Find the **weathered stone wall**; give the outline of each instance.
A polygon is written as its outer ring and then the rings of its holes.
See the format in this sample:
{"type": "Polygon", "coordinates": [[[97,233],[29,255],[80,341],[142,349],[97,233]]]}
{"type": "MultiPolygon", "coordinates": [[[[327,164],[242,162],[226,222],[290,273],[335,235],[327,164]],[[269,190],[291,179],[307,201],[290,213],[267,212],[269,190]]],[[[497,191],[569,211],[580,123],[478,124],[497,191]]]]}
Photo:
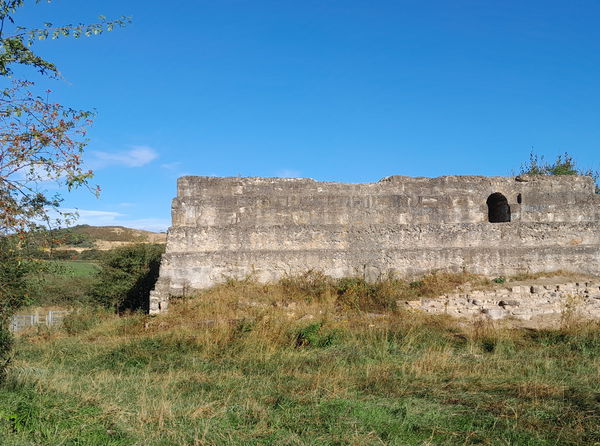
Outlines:
{"type": "Polygon", "coordinates": [[[406,306],[415,310],[433,314],[446,314],[458,318],[499,320],[512,319],[518,321],[529,321],[537,327],[542,326],[555,326],[557,322],[568,322],[584,320],[600,319],[600,282],[587,280],[579,282],[566,282],[555,284],[548,284],[518,285],[506,287],[500,287],[494,290],[484,290],[444,295],[436,298],[422,299],[411,301],[398,302],[399,306],[406,306]]]}
{"type": "Polygon", "coordinates": [[[252,273],[260,281],[274,280],[284,275],[316,269],[334,277],[361,275],[374,279],[391,271],[404,276],[413,276],[435,269],[458,271],[463,269],[489,275],[511,274],[525,270],[533,272],[566,269],[595,274],[600,273],[600,202],[589,177],[561,176],[488,177],[454,176],[435,178],[414,178],[393,176],[375,183],[353,184],[319,182],[309,179],[185,177],[178,179],[178,193],[172,204],[172,221],[158,284],[151,297],[151,312],[157,312],[166,308],[169,295],[180,295],[211,286],[230,277],[243,278],[252,273]],[[510,223],[490,223],[488,200],[493,194],[501,194],[510,210],[510,223]]]}

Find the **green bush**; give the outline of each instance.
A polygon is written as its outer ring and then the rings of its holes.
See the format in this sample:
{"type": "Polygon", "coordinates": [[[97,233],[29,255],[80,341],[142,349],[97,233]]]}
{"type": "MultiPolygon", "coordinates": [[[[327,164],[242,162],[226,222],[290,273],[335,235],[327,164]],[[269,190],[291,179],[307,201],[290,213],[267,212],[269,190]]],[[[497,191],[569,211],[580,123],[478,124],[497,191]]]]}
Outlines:
{"type": "Polygon", "coordinates": [[[30,260],[24,256],[19,241],[14,238],[4,237],[0,237],[0,320],[9,318],[13,311],[28,303],[29,296],[28,289],[28,277],[32,274],[41,270],[43,266],[40,262],[30,260]]]}
{"type": "Polygon", "coordinates": [[[82,251],[78,256],[78,260],[99,260],[101,259],[103,255],[103,251],[97,250],[99,249],[90,249],[82,251]]]}
{"type": "Polygon", "coordinates": [[[10,352],[12,344],[12,337],[8,329],[11,317],[17,309],[29,303],[31,299],[28,277],[33,274],[40,271],[44,267],[38,262],[30,260],[23,254],[29,240],[16,237],[0,236],[0,382],[4,376],[5,369],[10,357],[10,352]]]}
{"type": "Polygon", "coordinates": [[[2,383],[5,377],[5,371],[10,359],[10,353],[12,348],[13,340],[12,335],[8,329],[7,323],[0,323],[0,383],[2,383]]]}
{"type": "Polygon", "coordinates": [[[106,253],[100,262],[101,269],[98,280],[91,293],[97,301],[107,307],[114,308],[118,313],[127,310],[148,310],[149,294],[158,278],[161,255],[164,251],[164,245],[152,244],[138,244],[114,249],[106,253]]]}
{"type": "Polygon", "coordinates": [[[598,183],[600,176],[600,172],[592,169],[580,168],[572,156],[567,153],[557,156],[556,160],[552,163],[545,161],[544,157],[531,152],[529,161],[522,165],[520,170],[520,174],[537,175],[575,175],[588,176],[592,178],[596,185],[596,193],[600,193],[600,186],[598,183]]]}
{"type": "Polygon", "coordinates": [[[306,347],[313,347],[320,348],[332,346],[339,336],[338,332],[334,330],[324,330],[321,323],[313,323],[297,331],[295,335],[295,345],[297,348],[306,347]]]}

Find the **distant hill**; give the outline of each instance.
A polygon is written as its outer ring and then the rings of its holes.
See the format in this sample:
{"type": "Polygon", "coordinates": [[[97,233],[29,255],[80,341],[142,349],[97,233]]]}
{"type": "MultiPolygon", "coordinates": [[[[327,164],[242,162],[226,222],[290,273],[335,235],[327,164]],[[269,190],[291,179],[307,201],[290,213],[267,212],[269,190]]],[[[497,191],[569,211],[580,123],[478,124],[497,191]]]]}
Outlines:
{"type": "Polygon", "coordinates": [[[52,230],[51,235],[55,249],[64,249],[81,251],[89,249],[94,249],[105,250],[134,243],[155,243],[162,244],[166,243],[166,233],[158,233],[142,230],[129,228],[121,226],[100,226],[78,225],[70,228],[52,230]]]}

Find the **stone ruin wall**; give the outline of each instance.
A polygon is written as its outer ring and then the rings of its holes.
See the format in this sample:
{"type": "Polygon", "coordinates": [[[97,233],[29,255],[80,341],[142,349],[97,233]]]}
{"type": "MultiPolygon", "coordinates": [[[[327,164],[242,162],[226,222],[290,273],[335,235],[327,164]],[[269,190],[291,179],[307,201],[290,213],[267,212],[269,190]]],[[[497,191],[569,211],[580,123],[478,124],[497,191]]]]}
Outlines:
{"type": "Polygon", "coordinates": [[[399,306],[430,314],[444,314],[459,318],[487,320],[506,320],[518,322],[520,326],[527,326],[534,328],[556,326],[561,323],[600,319],[600,281],[588,279],[580,282],[568,282],[504,286],[497,287],[491,290],[475,290],[448,294],[433,298],[427,298],[397,302],[399,306]]]}
{"type": "Polygon", "coordinates": [[[564,269],[591,274],[600,274],[600,199],[594,192],[594,183],[590,177],[557,176],[484,177],[476,176],[450,176],[435,178],[417,178],[392,176],[375,183],[351,184],[315,181],[311,179],[183,177],[178,180],[177,195],[172,204],[172,226],[169,230],[166,251],[162,261],[159,281],[151,295],[150,312],[155,313],[166,310],[169,296],[182,296],[232,278],[240,279],[251,275],[261,281],[275,280],[287,274],[298,274],[313,268],[333,277],[361,275],[370,280],[392,272],[405,277],[417,276],[432,270],[467,271],[493,276],[564,269]],[[488,201],[493,194],[501,194],[510,210],[510,222],[490,223],[488,201]]]}

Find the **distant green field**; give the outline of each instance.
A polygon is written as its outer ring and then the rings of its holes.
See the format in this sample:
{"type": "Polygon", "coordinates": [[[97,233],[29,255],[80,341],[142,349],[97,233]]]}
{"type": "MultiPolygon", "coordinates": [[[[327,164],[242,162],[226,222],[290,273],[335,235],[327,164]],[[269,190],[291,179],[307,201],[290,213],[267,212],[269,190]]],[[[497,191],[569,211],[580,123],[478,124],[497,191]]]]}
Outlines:
{"type": "Polygon", "coordinates": [[[51,262],[58,266],[57,275],[71,277],[88,277],[93,275],[98,272],[100,268],[97,263],[87,261],[67,260],[57,260],[51,262]]]}

